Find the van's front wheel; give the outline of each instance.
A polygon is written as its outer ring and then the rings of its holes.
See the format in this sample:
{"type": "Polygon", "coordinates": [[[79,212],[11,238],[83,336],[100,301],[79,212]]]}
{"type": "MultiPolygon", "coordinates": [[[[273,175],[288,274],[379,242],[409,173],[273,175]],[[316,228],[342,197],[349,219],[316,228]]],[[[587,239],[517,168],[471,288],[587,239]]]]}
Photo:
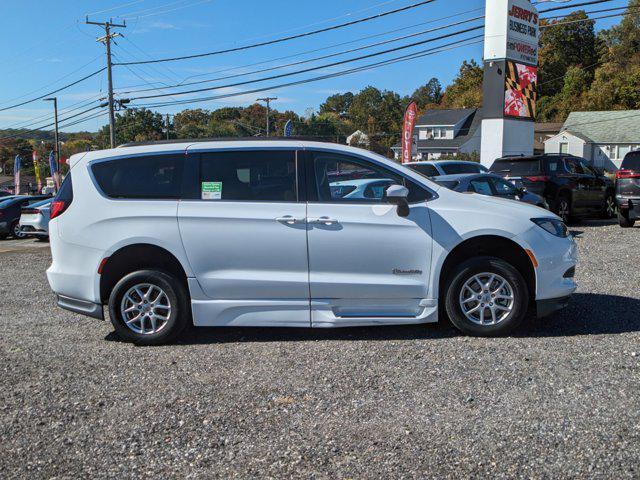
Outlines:
{"type": "Polygon", "coordinates": [[[117,283],[112,292],[109,299],[109,311],[111,320],[118,336],[126,340],[143,345],[153,345],[166,343],[176,338],[186,325],[188,317],[188,296],[184,286],[179,280],[164,272],[152,270],[142,270],[128,274],[117,283]]]}
{"type": "Polygon", "coordinates": [[[505,334],[513,330],[521,323],[527,312],[529,300],[528,288],[523,277],[512,265],[496,257],[477,257],[466,261],[459,265],[451,275],[445,291],[446,312],[453,325],[463,333],[480,336],[493,336],[505,334]]]}

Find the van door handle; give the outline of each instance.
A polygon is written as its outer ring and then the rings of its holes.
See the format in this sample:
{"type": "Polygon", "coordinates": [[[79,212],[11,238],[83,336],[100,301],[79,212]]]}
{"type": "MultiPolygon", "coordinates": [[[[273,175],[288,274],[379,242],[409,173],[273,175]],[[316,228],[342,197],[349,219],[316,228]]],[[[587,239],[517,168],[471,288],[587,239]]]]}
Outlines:
{"type": "Polygon", "coordinates": [[[337,224],[338,220],[331,218],[327,216],[321,216],[323,217],[315,218],[309,218],[308,221],[310,223],[319,224],[330,225],[337,224]]]}
{"type": "Polygon", "coordinates": [[[284,223],[291,225],[298,223],[303,223],[305,219],[299,219],[294,217],[290,215],[286,215],[282,217],[278,217],[275,219],[277,222],[284,223]]]}

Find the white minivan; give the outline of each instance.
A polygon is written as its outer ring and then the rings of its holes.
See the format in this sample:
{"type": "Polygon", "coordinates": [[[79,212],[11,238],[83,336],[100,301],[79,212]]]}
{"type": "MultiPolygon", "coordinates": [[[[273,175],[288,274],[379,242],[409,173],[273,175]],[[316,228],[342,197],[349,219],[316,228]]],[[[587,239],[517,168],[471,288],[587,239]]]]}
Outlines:
{"type": "Polygon", "coordinates": [[[46,274],[61,308],[102,319],[105,305],[117,333],[125,339],[143,344],[163,343],[175,338],[186,325],[219,326],[332,327],[429,323],[446,316],[461,332],[474,335],[499,335],[513,330],[533,308],[540,317],[566,305],[575,288],[576,245],[560,218],[543,209],[514,201],[448,190],[413,171],[372,152],[340,145],[293,140],[230,140],[202,142],[189,141],[134,145],[73,155],[69,162],[71,169],[51,207],[50,238],[53,262],[46,274]]]}

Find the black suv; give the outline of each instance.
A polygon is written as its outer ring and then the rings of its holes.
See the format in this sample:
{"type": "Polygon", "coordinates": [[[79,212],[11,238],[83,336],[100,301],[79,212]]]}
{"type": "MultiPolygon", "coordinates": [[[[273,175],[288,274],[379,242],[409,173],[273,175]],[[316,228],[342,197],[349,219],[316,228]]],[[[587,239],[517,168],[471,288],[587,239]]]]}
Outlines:
{"type": "Polygon", "coordinates": [[[618,217],[620,226],[624,228],[632,227],[636,220],[640,219],[640,151],[633,151],[626,154],[621,165],[621,169],[617,172],[615,185],[616,191],[616,200],[618,207],[618,217]]]}
{"type": "Polygon", "coordinates": [[[612,218],[615,214],[615,187],[613,181],[591,166],[582,158],[576,156],[544,154],[532,156],[502,157],[496,160],[490,168],[491,172],[498,174],[515,183],[518,187],[523,188],[544,198],[552,210],[566,222],[578,217],[597,216],[604,218],[612,218]]]}

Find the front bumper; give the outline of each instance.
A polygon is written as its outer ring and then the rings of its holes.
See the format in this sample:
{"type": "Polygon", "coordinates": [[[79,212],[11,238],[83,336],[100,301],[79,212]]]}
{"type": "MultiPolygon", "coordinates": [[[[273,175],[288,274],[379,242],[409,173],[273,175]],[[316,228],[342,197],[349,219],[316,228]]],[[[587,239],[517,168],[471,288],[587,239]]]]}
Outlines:
{"type": "Polygon", "coordinates": [[[536,309],[537,317],[540,318],[550,315],[554,312],[566,307],[569,303],[571,295],[561,297],[536,301],[536,309]]]}
{"type": "Polygon", "coordinates": [[[57,305],[63,309],[67,310],[94,318],[104,320],[104,314],[102,305],[61,295],[56,295],[57,299],[57,305]]]}

